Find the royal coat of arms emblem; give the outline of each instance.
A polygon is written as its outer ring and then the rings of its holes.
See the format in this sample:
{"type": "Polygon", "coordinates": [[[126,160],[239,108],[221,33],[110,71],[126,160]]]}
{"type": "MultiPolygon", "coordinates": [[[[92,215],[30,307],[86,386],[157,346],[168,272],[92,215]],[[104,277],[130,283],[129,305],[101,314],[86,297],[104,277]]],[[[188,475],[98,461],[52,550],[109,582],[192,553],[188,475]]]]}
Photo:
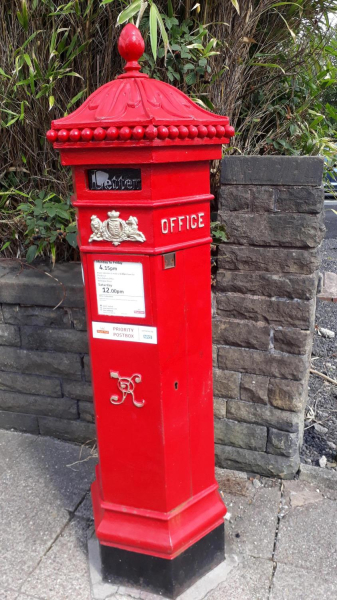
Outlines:
{"type": "Polygon", "coordinates": [[[138,230],[138,218],[131,216],[125,221],[119,217],[120,213],[114,210],[107,213],[109,218],[102,222],[96,215],[92,215],[91,220],[91,225],[92,233],[89,239],[89,242],[96,241],[110,241],[114,246],[118,246],[122,241],[133,241],[144,242],[146,239],[143,233],[138,230]]]}

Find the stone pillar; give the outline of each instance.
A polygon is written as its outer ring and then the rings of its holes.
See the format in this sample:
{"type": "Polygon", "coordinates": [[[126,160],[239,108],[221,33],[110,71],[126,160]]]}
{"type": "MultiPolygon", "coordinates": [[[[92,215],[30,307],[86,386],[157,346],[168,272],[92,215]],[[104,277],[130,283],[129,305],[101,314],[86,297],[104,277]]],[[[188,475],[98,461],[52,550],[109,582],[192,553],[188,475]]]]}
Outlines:
{"type": "Polygon", "coordinates": [[[219,200],[219,220],[225,225],[228,242],[219,246],[216,294],[216,313],[213,321],[214,353],[215,437],[217,462],[218,466],[289,478],[295,474],[299,466],[299,451],[303,435],[303,428],[314,321],[319,262],[319,246],[324,236],[322,174],[324,160],[314,157],[234,156],[223,159],[219,200]]]}

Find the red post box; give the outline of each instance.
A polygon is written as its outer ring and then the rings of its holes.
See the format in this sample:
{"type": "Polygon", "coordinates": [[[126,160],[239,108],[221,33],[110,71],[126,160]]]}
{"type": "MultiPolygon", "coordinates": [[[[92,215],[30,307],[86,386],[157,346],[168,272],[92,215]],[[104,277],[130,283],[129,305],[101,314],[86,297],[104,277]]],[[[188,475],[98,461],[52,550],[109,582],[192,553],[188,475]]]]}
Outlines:
{"type": "Polygon", "coordinates": [[[83,266],[98,442],[99,460],[92,492],[96,534],[100,544],[104,576],[145,586],[174,597],[224,559],[224,517],[226,509],[219,495],[214,473],[210,275],[210,189],[209,160],[221,158],[222,144],[228,144],[234,132],[227,118],[202,109],[174,87],[140,73],[138,61],[144,50],[144,42],[137,28],[129,23],[123,30],[119,40],[119,52],[126,61],[125,73],[97,90],[72,114],[53,122],[47,137],[61,153],[62,165],[72,166],[75,190],[73,202],[78,214],[79,243],[83,266]]]}

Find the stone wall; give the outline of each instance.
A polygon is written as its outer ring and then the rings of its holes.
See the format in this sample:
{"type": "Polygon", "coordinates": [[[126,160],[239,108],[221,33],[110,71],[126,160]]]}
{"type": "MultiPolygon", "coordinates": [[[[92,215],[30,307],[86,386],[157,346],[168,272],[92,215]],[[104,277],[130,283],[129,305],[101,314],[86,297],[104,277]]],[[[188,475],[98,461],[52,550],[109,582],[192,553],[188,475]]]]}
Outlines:
{"type": "Polygon", "coordinates": [[[214,384],[216,459],[219,466],[285,477],[292,477],[299,468],[299,450],[303,434],[303,415],[306,401],[319,265],[319,246],[324,236],[322,174],[323,162],[320,158],[302,157],[229,157],[223,160],[219,198],[219,219],[226,227],[228,243],[219,246],[213,327],[214,343],[214,384]]]}
{"type": "Polygon", "coordinates": [[[18,430],[35,434],[48,435],[82,443],[95,439],[95,427],[93,423],[93,408],[88,356],[88,345],[86,329],[82,278],[79,264],[58,265],[53,272],[43,273],[44,267],[22,269],[20,264],[10,261],[0,261],[0,428],[18,430]],[[61,307],[54,308],[62,300],[61,307]]]}
{"type": "MultiPolygon", "coordinates": [[[[229,242],[219,247],[217,282],[214,298],[214,388],[216,459],[219,466],[252,471],[263,474],[290,477],[298,470],[313,327],[319,262],[319,246],[324,234],[322,222],[323,195],[321,187],[322,161],[317,158],[265,157],[230,157],[223,160],[218,218],[225,224],[229,242]]],[[[84,443],[95,438],[95,433],[81,270],[79,264],[60,265],[45,274],[43,265],[38,266],[38,270],[9,261],[0,262],[0,428],[15,429],[84,443]]]]}

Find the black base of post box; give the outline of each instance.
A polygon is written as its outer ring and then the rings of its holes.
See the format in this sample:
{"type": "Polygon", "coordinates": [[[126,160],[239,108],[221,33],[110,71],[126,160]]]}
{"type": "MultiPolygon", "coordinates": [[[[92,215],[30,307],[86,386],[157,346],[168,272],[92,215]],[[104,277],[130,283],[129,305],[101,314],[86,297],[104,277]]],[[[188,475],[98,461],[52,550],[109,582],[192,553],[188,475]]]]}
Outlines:
{"type": "Polygon", "coordinates": [[[134,585],[158,594],[174,599],[191,586],[203,576],[218,565],[224,560],[225,539],[224,534],[224,523],[205,536],[174,559],[169,560],[148,555],[124,550],[100,544],[100,549],[102,565],[102,577],[106,581],[121,585],[134,585]]]}

